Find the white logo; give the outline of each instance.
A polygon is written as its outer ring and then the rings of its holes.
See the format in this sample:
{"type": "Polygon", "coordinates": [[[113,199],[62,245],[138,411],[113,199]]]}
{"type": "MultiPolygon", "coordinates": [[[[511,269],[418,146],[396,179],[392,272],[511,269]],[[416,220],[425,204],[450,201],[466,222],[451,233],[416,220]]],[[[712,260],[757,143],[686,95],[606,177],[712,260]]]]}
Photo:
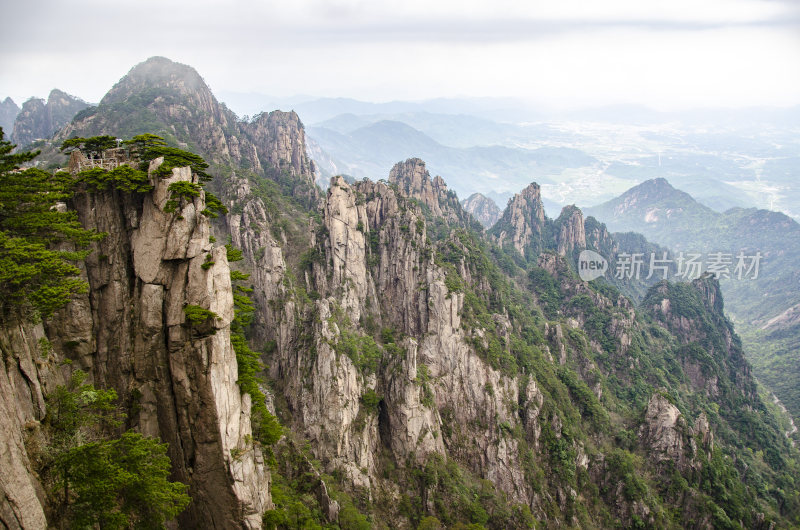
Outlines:
{"type": "Polygon", "coordinates": [[[578,271],[580,278],[584,281],[588,282],[603,276],[608,269],[608,262],[604,257],[596,252],[589,250],[585,250],[580,253],[578,260],[578,271]]]}

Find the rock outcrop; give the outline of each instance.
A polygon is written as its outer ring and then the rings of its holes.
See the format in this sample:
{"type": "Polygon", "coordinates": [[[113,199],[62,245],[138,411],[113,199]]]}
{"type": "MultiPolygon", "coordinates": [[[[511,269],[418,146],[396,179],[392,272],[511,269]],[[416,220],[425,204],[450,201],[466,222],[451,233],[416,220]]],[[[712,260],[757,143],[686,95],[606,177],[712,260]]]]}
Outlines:
{"type": "Polygon", "coordinates": [[[412,158],[396,164],[389,173],[389,183],[397,186],[403,196],[416,199],[429,208],[432,215],[452,223],[465,223],[465,213],[458,201],[456,194],[449,190],[443,179],[439,176],[432,178],[426,168],[425,162],[417,158],[412,158]]]}
{"type": "Polygon", "coordinates": [[[14,122],[20,110],[16,103],[9,97],[6,97],[0,104],[0,126],[3,130],[6,140],[8,140],[13,131],[14,122]]]}
{"type": "Polygon", "coordinates": [[[642,303],[651,314],[677,337],[683,345],[681,360],[686,374],[694,389],[712,396],[720,396],[725,389],[720,389],[720,379],[730,378],[734,385],[750,399],[756,399],[757,389],[751,375],[751,367],[745,359],[740,340],[734,333],[733,326],[724,313],[719,281],[707,274],[687,284],[672,284],[661,282],[650,290],[642,303]]]}
{"type": "Polygon", "coordinates": [[[41,511],[44,498],[26,459],[23,437],[44,415],[43,394],[64,378],[53,365],[66,355],[72,367],[84,369],[97,387],[114,389],[127,413],[125,426],[168,443],[173,479],[188,484],[192,503],[178,518],[183,527],[261,528],[263,512],[272,507],[269,492],[270,477],[259,448],[253,445],[250,418],[250,397],[237,386],[237,359],[230,340],[230,324],[234,316],[230,271],[224,246],[214,247],[209,241],[209,221],[201,212],[205,209],[204,194],[185,202],[173,213],[164,212],[170,183],[184,181],[198,184],[198,177],[187,168],[176,168],[168,178],[155,177],[153,171],[161,162],[160,158],[150,165],[152,192],[136,195],[110,190],[76,193],[73,205],[83,226],[108,234],[94,246],[84,265],[89,292],[69,303],[42,327],[4,326],[0,342],[9,355],[0,384],[0,405],[10,412],[3,441],[11,440],[10,450],[2,453],[11,463],[4,467],[2,522],[26,519],[23,528],[43,528],[41,511]],[[203,323],[190,324],[183,309],[190,304],[214,313],[203,323]],[[54,359],[40,359],[36,346],[38,340],[48,340],[54,359]],[[5,470],[11,470],[9,483],[5,479],[5,470]]]}
{"type": "Polygon", "coordinates": [[[45,351],[46,339],[43,327],[19,321],[6,321],[0,330],[0,351],[2,358],[0,370],[0,461],[2,476],[0,483],[0,527],[19,529],[43,529],[47,527],[45,512],[46,504],[45,492],[34,470],[35,457],[29,441],[35,437],[46,412],[45,395],[64,381],[58,366],[58,359],[45,351]]]}
{"type": "Polygon", "coordinates": [[[462,201],[462,205],[466,211],[473,215],[485,228],[490,229],[500,218],[502,213],[496,204],[493,200],[479,193],[475,193],[462,201]]]}
{"type": "Polygon", "coordinates": [[[42,99],[32,98],[23,103],[22,108],[16,116],[13,129],[13,134],[10,130],[5,133],[11,133],[11,141],[21,147],[28,145],[38,139],[46,139],[51,137],[75,116],[79,112],[89,106],[90,104],[54,88],[50,93],[46,102],[42,99]]]}
{"type": "MultiPolygon", "coordinates": [[[[409,160],[394,167],[388,184],[365,181],[350,185],[341,176],[332,178],[322,210],[322,227],[311,238],[319,256],[310,261],[300,284],[320,297],[310,302],[297,299],[279,245],[264,240],[266,216],[251,215],[260,199],[251,198],[241,217],[234,215],[234,242],[240,242],[253,267],[255,292],[269,293],[264,302],[263,322],[272,324],[267,337],[277,345],[268,360],[271,376],[279,383],[292,415],[292,426],[308,440],[327,470],[341,469],[352,483],[375,492],[385,488],[379,463],[383,451],[389,451],[394,461],[422,464],[433,454],[452,454],[519,503],[534,504],[535,494],[519,466],[522,447],[492,425],[522,423],[507,403],[523,402],[527,427],[536,441],[540,432],[537,420],[544,396],[532,381],[521,397],[515,380],[490,367],[469,344],[482,330],[465,331],[461,319],[465,294],[449,291],[444,270],[433,262],[422,206],[456,223],[469,218],[440,178],[431,178],[420,160],[409,160]],[[396,341],[375,345],[384,359],[371,367],[364,367],[347,344],[372,344],[369,329],[391,329],[396,341]],[[371,392],[380,397],[377,409],[367,409],[361,397],[371,392]],[[259,263],[268,259],[270,274],[259,275],[259,263]],[[255,247],[267,248],[260,257],[253,253],[255,247]],[[313,356],[298,355],[298,350],[313,350],[313,356]]],[[[461,264],[461,275],[469,279],[469,271],[461,264]]],[[[500,323],[508,317],[496,315],[500,323]]]]}
{"type": "Polygon", "coordinates": [[[134,67],[106,94],[97,107],[88,110],[58,133],[56,140],[61,141],[73,136],[91,136],[101,134],[119,135],[142,119],[159,122],[181,143],[196,146],[206,159],[229,167],[242,168],[285,182],[293,182],[292,193],[308,207],[315,205],[319,197],[315,182],[315,167],[306,154],[304,128],[295,112],[263,112],[250,121],[242,121],[223,104],[219,103],[199,74],[193,68],[162,57],[153,57],[134,67]],[[124,105],[134,97],[142,105],[132,110],[124,105]],[[285,170],[287,177],[280,177],[285,170]]]}
{"type": "Polygon", "coordinates": [[[581,250],[586,248],[586,239],[583,216],[580,209],[573,205],[564,207],[560,215],[554,222],[557,251],[560,255],[565,256],[571,253],[575,250],[581,250]]]}
{"type": "Polygon", "coordinates": [[[546,219],[539,184],[531,183],[528,187],[513,197],[509,202],[501,218],[494,226],[490,232],[497,243],[501,246],[510,246],[522,255],[535,257],[544,247],[546,219]]]}
{"type": "Polygon", "coordinates": [[[714,437],[709,425],[708,419],[704,413],[699,415],[693,425],[689,424],[677,407],[664,396],[657,393],[652,396],[648,403],[643,424],[640,429],[639,435],[644,446],[650,449],[649,457],[656,463],[672,462],[676,468],[685,473],[699,470],[701,466],[697,457],[698,450],[709,451],[713,449],[714,437]],[[698,449],[697,440],[701,445],[698,449]]]}

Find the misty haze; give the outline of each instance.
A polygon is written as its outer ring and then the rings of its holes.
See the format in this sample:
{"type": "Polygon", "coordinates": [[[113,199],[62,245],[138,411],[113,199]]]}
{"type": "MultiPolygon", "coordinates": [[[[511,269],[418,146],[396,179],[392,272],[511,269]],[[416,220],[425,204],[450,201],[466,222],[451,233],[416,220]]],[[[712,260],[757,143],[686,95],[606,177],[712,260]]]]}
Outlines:
{"type": "Polygon", "coordinates": [[[800,527],[800,115],[800,4],[790,0],[728,0],[657,2],[361,1],[94,4],[41,1],[3,5],[0,90],[0,524],[5,528],[489,529],[556,528],[780,529],[800,527]]]}

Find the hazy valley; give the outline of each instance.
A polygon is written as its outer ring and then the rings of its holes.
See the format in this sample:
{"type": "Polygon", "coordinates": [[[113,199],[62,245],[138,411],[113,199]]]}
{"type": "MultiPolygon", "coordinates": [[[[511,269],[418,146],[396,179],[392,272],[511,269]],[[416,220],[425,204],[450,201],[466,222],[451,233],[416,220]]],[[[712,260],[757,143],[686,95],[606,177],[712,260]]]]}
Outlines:
{"type": "Polygon", "coordinates": [[[94,106],[66,96],[17,108],[6,100],[0,116],[30,137],[38,157],[0,142],[0,257],[3,261],[0,408],[8,419],[0,424],[0,522],[11,528],[81,527],[350,528],[792,528],[800,524],[800,458],[788,416],[800,413],[797,374],[800,232],[796,175],[800,143],[795,113],[722,114],[670,115],[618,107],[559,117],[517,107],[515,101],[454,99],[376,104],[330,99],[292,100],[275,111],[267,97],[232,94],[227,107],[192,67],[157,56],[135,66],[94,106]],[[706,274],[680,282],[662,280],[648,263],[640,276],[581,280],[581,253],[590,249],[606,259],[611,273],[633,253],[667,256],[692,249],[761,252],[767,257],[761,280],[738,284],[706,274]],[[60,108],[80,105],[62,124],[60,108]],[[786,402],[789,414],[773,402],[771,390],[786,402]]]}

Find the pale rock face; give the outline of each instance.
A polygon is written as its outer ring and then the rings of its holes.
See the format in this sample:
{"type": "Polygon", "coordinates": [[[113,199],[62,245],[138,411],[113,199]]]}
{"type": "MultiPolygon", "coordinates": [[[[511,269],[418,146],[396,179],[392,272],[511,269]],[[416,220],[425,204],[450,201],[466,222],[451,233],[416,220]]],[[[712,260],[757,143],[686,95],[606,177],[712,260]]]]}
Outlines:
{"type": "Polygon", "coordinates": [[[584,229],[584,222],[581,210],[574,206],[568,206],[563,208],[561,213],[555,224],[557,230],[556,235],[557,251],[561,256],[565,256],[572,251],[586,248],[586,237],[584,229]]]}
{"type": "MultiPolygon", "coordinates": [[[[199,197],[192,201],[186,201],[175,215],[163,212],[170,195],[168,188],[169,184],[182,181],[198,184],[197,176],[192,174],[190,168],[173,168],[171,176],[160,180],[159,184],[144,200],[143,210],[138,229],[133,232],[132,239],[134,267],[140,279],[147,284],[153,282],[159,274],[159,267],[162,259],[167,260],[190,259],[211,248],[209,241],[209,224],[201,217],[199,205],[204,206],[204,197],[199,197]]],[[[151,172],[163,162],[163,158],[158,158],[150,163],[151,172]]]]}
{"type": "Polygon", "coordinates": [[[402,361],[398,376],[389,381],[386,396],[391,437],[388,441],[397,459],[401,461],[411,455],[415,455],[418,462],[423,462],[430,453],[444,453],[444,447],[439,430],[439,418],[436,412],[422,403],[422,388],[416,382],[418,371],[418,365],[421,361],[416,341],[409,338],[404,345],[407,353],[402,361]]]}
{"type": "Polygon", "coordinates": [[[307,156],[305,147],[306,141],[303,127],[297,114],[293,112],[274,111],[269,113],[262,113],[251,125],[250,135],[256,149],[274,166],[278,168],[287,167],[294,176],[314,176],[314,164],[307,156]]]}
{"type": "Polygon", "coordinates": [[[433,214],[437,216],[442,216],[442,212],[439,204],[439,192],[444,184],[443,180],[439,177],[438,181],[432,181],[426,167],[425,162],[417,158],[413,158],[396,164],[390,172],[389,178],[389,182],[398,185],[405,195],[419,199],[430,208],[433,214]]]}
{"type": "Polygon", "coordinates": [[[666,398],[659,394],[654,394],[650,400],[645,415],[645,424],[643,428],[643,435],[648,442],[648,446],[657,454],[656,458],[668,458],[677,461],[683,459],[683,432],[685,428],[685,423],[678,408],[671,404],[666,398]]]}
{"type": "Polygon", "coordinates": [[[401,195],[416,199],[428,207],[433,215],[447,220],[453,223],[464,223],[463,212],[454,193],[449,191],[444,180],[439,176],[431,177],[426,168],[425,162],[417,158],[412,158],[396,164],[390,172],[389,179],[390,184],[397,185],[401,195]]]}
{"type": "MultiPolygon", "coordinates": [[[[545,336],[551,343],[552,350],[558,354],[558,360],[559,364],[563,365],[566,363],[567,357],[562,328],[560,324],[555,324],[551,326],[549,323],[545,323],[545,336]]],[[[570,327],[576,328],[579,327],[577,322],[570,327]]]]}
{"type": "Polygon", "coordinates": [[[0,366],[0,441],[0,475],[0,526],[13,529],[47,529],[44,507],[45,495],[36,475],[28,452],[32,440],[36,440],[45,411],[44,395],[63,382],[58,369],[58,360],[52,355],[44,360],[37,341],[45,337],[43,326],[6,322],[0,335],[0,350],[4,362],[0,366]]]}
{"type": "MultiPolygon", "coordinates": [[[[198,182],[188,168],[174,169],[170,177],[159,179],[152,173],[159,161],[151,165],[152,192],[138,197],[109,190],[75,196],[76,209],[83,226],[107,233],[84,263],[90,291],[61,310],[47,330],[55,350],[71,356],[97,386],[116,389],[122,404],[137,402],[127,420],[131,428],[168,443],[174,478],[190,485],[191,505],[178,519],[182,526],[261,528],[263,513],[272,507],[269,491],[270,479],[260,450],[251,446],[250,398],[239,390],[236,355],[230,343],[230,324],[234,316],[232,290],[225,248],[209,244],[209,222],[200,212],[206,207],[203,193],[171,214],[163,211],[170,183],[179,181],[198,182]],[[183,309],[188,303],[214,311],[219,317],[193,330],[187,326],[183,309]],[[66,343],[78,344],[67,349],[66,343]]],[[[38,413],[28,412],[31,422],[43,416],[42,389],[34,386],[38,413]]],[[[30,381],[43,380],[42,374],[30,373],[30,381]]],[[[25,458],[17,458],[17,466],[25,465],[25,458]]],[[[24,511],[36,518],[35,508],[24,511]]],[[[25,492],[22,484],[14,491],[25,492]]]]}
{"type": "Polygon", "coordinates": [[[661,394],[654,394],[649,401],[645,416],[644,422],[640,429],[639,435],[646,447],[651,448],[650,458],[656,462],[664,462],[670,460],[681,470],[700,469],[700,464],[696,460],[697,448],[694,437],[695,433],[701,433],[704,448],[710,450],[713,445],[713,436],[705,414],[698,417],[693,428],[689,426],[677,407],[672,404],[661,394]]]}
{"type": "MultiPolygon", "coordinates": [[[[427,244],[423,217],[417,207],[384,184],[366,181],[350,186],[340,178],[333,178],[322,210],[323,239],[317,243],[325,256],[306,273],[307,288],[317,290],[321,296],[314,303],[314,321],[298,322],[298,308],[285,288],[285,266],[278,245],[272,253],[264,242],[254,243],[266,230],[264,217],[249,216],[247,204],[241,217],[229,216],[234,242],[243,249],[266,247],[257,261],[252,255],[255,293],[265,293],[265,322],[271,322],[270,338],[276,340],[276,350],[269,362],[272,377],[282,381],[283,393],[292,412],[294,425],[309,441],[317,456],[328,469],[340,468],[353,483],[371,490],[382,482],[376,463],[383,448],[388,448],[400,463],[412,455],[420,463],[430,454],[452,454],[518,501],[534,505],[536,496],[522,474],[518,443],[501,435],[498,423],[519,424],[516,408],[507,405],[519,401],[517,382],[488,366],[467,343],[460,316],[464,294],[447,292],[444,272],[422,253],[427,244]],[[405,353],[371,374],[362,374],[349,357],[334,350],[344,331],[344,316],[353,325],[365,318],[375,318],[382,327],[390,326],[407,336],[399,346],[405,353]],[[382,397],[378,413],[363,410],[361,396],[370,389],[382,397]],[[298,355],[309,346],[299,347],[300,341],[312,341],[315,356],[298,355]],[[424,363],[431,379],[425,384],[419,377],[424,363]],[[442,428],[446,421],[453,434],[445,436],[442,428]],[[439,414],[441,410],[449,411],[446,419],[439,414]],[[488,425],[485,430],[470,425],[488,425]],[[268,267],[270,274],[259,272],[268,267]]],[[[408,184],[417,200],[433,206],[449,205],[450,196],[443,183],[429,177],[422,164],[410,160],[395,172],[398,187],[408,184]]],[[[526,389],[525,418],[535,443],[539,436],[538,414],[544,398],[533,380],[526,389]]],[[[507,317],[496,314],[499,329],[507,317]]]]}
{"type": "Polygon", "coordinates": [[[462,204],[465,210],[471,214],[487,229],[493,226],[501,217],[501,211],[493,200],[479,193],[475,193],[463,200],[462,204]]]}
{"type": "Polygon", "coordinates": [[[355,194],[341,177],[334,177],[331,181],[324,209],[324,222],[329,234],[329,250],[332,260],[332,286],[342,287],[344,296],[341,300],[342,307],[351,315],[354,321],[358,321],[363,303],[367,294],[367,285],[365,232],[367,224],[366,210],[363,205],[357,207],[355,194]],[[350,284],[350,289],[345,284],[350,284]]]}
{"type": "Polygon", "coordinates": [[[539,185],[532,182],[528,187],[511,199],[502,217],[496,226],[503,228],[494,236],[500,245],[509,242],[520,254],[525,255],[525,249],[533,243],[540,247],[545,223],[545,217],[539,185]]]}

